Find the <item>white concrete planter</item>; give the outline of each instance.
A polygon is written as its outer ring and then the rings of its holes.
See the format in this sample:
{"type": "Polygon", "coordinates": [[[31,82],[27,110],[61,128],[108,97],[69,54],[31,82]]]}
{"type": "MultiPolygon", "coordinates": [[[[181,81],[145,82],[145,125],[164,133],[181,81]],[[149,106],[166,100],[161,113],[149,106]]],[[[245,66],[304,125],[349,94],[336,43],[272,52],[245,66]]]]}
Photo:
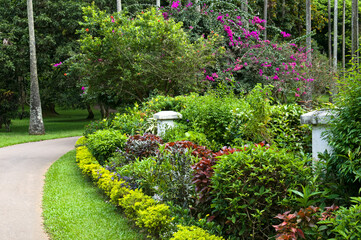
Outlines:
{"type": "Polygon", "coordinates": [[[301,118],[301,124],[311,124],[312,126],[312,156],[314,160],[318,160],[318,153],[322,153],[326,150],[329,152],[333,151],[332,150],[331,146],[328,144],[327,140],[322,137],[322,133],[325,132],[328,127],[332,117],[336,116],[336,112],[333,110],[328,110],[330,109],[326,110],[320,110],[307,113],[302,115],[301,118]]]}
{"type": "Polygon", "coordinates": [[[153,118],[157,120],[158,137],[159,136],[164,136],[166,130],[174,127],[174,121],[182,118],[182,115],[180,113],[173,111],[162,111],[153,115],[153,118]]]}

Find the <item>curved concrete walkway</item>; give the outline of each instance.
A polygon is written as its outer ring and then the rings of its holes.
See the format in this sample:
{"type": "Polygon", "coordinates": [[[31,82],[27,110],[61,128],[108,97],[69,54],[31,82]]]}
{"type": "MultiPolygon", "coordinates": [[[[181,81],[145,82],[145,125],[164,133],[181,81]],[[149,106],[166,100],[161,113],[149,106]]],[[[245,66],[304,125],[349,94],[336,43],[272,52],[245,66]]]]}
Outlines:
{"type": "Polygon", "coordinates": [[[73,149],[76,141],[79,137],[66,138],[14,145],[8,147],[0,148],[0,239],[9,240],[45,240],[49,238],[43,229],[41,213],[42,190],[44,183],[44,176],[47,170],[51,165],[55,161],[67,152],[73,149]]]}

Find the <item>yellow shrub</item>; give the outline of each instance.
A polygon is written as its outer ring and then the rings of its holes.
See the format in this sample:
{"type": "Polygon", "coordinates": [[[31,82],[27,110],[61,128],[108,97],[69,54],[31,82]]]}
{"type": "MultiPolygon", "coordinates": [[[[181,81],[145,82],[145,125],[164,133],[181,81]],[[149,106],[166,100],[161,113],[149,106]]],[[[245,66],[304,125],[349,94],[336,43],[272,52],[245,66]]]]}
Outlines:
{"type": "Polygon", "coordinates": [[[123,208],[125,213],[128,217],[132,219],[136,219],[139,211],[147,208],[148,207],[156,204],[155,200],[148,196],[144,194],[141,190],[137,189],[129,191],[129,194],[125,195],[123,198],[119,199],[119,205],[123,208]]]}
{"type": "Polygon", "coordinates": [[[132,190],[127,187],[127,183],[123,181],[116,181],[118,182],[114,183],[112,190],[111,188],[110,196],[111,202],[116,205],[119,205],[119,199],[123,198],[124,195],[129,194],[132,190]]]}
{"type": "Polygon", "coordinates": [[[83,136],[79,138],[76,143],[75,147],[84,146],[86,144],[87,138],[83,136]]]}
{"type": "Polygon", "coordinates": [[[171,221],[170,217],[170,213],[169,206],[168,206],[164,204],[156,204],[143,209],[138,211],[138,217],[136,221],[136,225],[147,228],[148,232],[153,235],[157,236],[164,231],[171,221]]]}
{"type": "Polygon", "coordinates": [[[194,226],[188,227],[179,225],[177,226],[179,230],[172,235],[174,236],[170,239],[173,240],[224,240],[224,238],[209,234],[204,230],[201,228],[194,226]]]}

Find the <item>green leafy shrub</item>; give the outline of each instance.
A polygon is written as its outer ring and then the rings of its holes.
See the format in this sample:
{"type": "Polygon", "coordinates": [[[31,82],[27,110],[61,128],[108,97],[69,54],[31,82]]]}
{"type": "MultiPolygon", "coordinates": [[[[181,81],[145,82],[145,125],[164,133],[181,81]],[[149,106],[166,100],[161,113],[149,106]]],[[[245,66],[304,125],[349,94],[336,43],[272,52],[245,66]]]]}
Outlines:
{"type": "Polygon", "coordinates": [[[187,97],[188,96],[178,96],[174,97],[168,96],[158,95],[153,97],[152,97],[143,103],[141,109],[150,117],[154,114],[161,111],[171,110],[174,111],[179,112],[185,107],[184,102],[187,97]]]}
{"type": "Polygon", "coordinates": [[[271,142],[270,130],[266,126],[270,119],[271,110],[270,101],[270,92],[272,88],[271,86],[265,86],[263,89],[259,83],[247,96],[242,102],[242,104],[240,104],[230,111],[229,114],[231,114],[230,119],[228,123],[227,128],[223,135],[227,143],[240,146],[248,142],[260,142],[264,141],[271,142]]]}
{"type": "Polygon", "coordinates": [[[361,186],[361,121],[361,89],[360,80],[361,74],[355,70],[347,73],[346,77],[340,82],[339,94],[336,100],[336,104],[339,108],[328,133],[329,143],[333,147],[333,152],[327,160],[328,164],[328,168],[327,170],[330,175],[333,175],[342,186],[343,191],[351,195],[356,196],[358,191],[361,186]]]}
{"type": "Polygon", "coordinates": [[[278,104],[271,106],[271,111],[270,120],[267,124],[267,128],[269,128],[271,138],[273,143],[277,144],[278,148],[286,148],[290,150],[295,152],[300,151],[307,152],[311,152],[311,125],[300,125],[300,116],[306,112],[300,105],[294,104],[287,104],[282,105],[278,104]]]}
{"type": "Polygon", "coordinates": [[[153,8],[143,11],[135,16],[129,16],[126,10],[118,14],[109,15],[92,7],[83,8],[85,16],[80,40],[82,59],[77,64],[86,76],[87,94],[95,96],[103,93],[126,102],[142,101],[148,98],[153,88],[164,94],[178,95],[198,89],[205,84],[200,81],[194,81],[202,74],[200,70],[215,63],[215,58],[222,50],[217,47],[220,36],[203,37],[192,43],[188,38],[188,34],[182,29],[182,23],[176,23],[173,19],[165,20],[161,12],[153,8]]]}
{"type": "Polygon", "coordinates": [[[211,178],[211,185],[213,189],[211,193],[212,197],[212,207],[214,215],[216,216],[215,221],[219,222],[223,227],[223,236],[228,236],[235,239],[244,238],[247,236],[251,236],[256,239],[264,239],[265,235],[270,235],[273,231],[269,228],[273,217],[282,210],[281,202],[287,195],[287,189],[294,188],[296,184],[304,182],[310,169],[304,168],[304,161],[297,158],[283,150],[258,146],[253,148],[250,148],[227,155],[220,156],[218,161],[214,166],[214,174],[211,178]]]}
{"type": "Polygon", "coordinates": [[[104,120],[93,121],[89,124],[85,126],[85,130],[83,135],[86,137],[87,137],[91,134],[95,133],[96,131],[105,129],[109,128],[111,121],[111,119],[102,119],[104,120]]]}
{"type": "Polygon", "coordinates": [[[141,134],[144,133],[148,126],[147,125],[147,121],[145,120],[146,114],[139,110],[139,105],[136,103],[133,108],[127,108],[124,114],[117,113],[112,120],[111,124],[111,128],[119,130],[129,135],[141,134]]]}
{"type": "Polygon", "coordinates": [[[138,188],[148,195],[152,195],[155,194],[155,188],[157,185],[156,181],[158,177],[158,165],[157,167],[155,159],[150,157],[142,160],[137,159],[133,160],[127,164],[116,168],[117,173],[124,178],[126,178],[129,185],[133,188],[138,188]]]}
{"type": "Polygon", "coordinates": [[[361,197],[353,197],[351,201],[355,204],[348,208],[342,207],[336,212],[336,218],[331,219],[334,227],[332,231],[335,235],[335,239],[361,239],[361,197]]]}
{"type": "Polygon", "coordinates": [[[179,112],[183,115],[182,123],[186,125],[189,131],[192,131],[205,134],[209,142],[215,141],[218,145],[217,148],[226,145],[225,137],[225,133],[227,130],[229,124],[233,118],[232,110],[243,106],[243,100],[238,98],[233,95],[226,96],[215,93],[208,93],[203,96],[199,96],[194,94],[189,96],[185,99],[185,108],[179,112]]]}
{"type": "Polygon", "coordinates": [[[120,131],[115,130],[111,129],[103,129],[105,130],[100,130],[88,136],[87,146],[96,159],[97,159],[102,166],[105,162],[112,154],[117,148],[121,148],[125,145],[127,138],[127,136],[125,135],[120,131]]]}
{"type": "Polygon", "coordinates": [[[194,190],[194,186],[192,183],[192,172],[191,165],[196,162],[196,158],[186,149],[176,145],[170,146],[168,144],[164,150],[160,150],[159,154],[155,157],[157,168],[157,194],[165,201],[171,201],[174,203],[184,207],[188,207],[193,201],[194,190]]]}
{"type": "Polygon", "coordinates": [[[154,156],[149,157],[142,160],[137,159],[129,164],[117,169],[117,172],[122,176],[126,176],[147,194],[151,195],[160,200],[167,201],[171,201],[179,205],[186,207],[192,202],[192,197],[194,194],[194,187],[192,183],[192,172],[191,165],[196,162],[195,156],[184,147],[176,143],[170,143],[160,147],[159,152],[154,156]]]}
{"type": "Polygon", "coordinates": [[[0,128],[1,130],[3,124],[8,132],[10,129],[11,119],[15,118],[17,114],[18,104],[18,100],[16,94],[12,91],[8,90],[0,89],[0,128]]]}
{"type": "Polygon", "coordinates": [[[177,226],[179,230],[172,235],[174,236],[170,239],[173,240],[222,240],[225,238],[215,236],[208,233],[204,230],[198,227],[192,226],[191,227],[178,225],[179,226],[177,226]]]}
{"type": "Polygon", "coordinates": [[[143,227],[147,229],[149,233],[155,236],[159,236],[160,234],[166,230],[171,221],[170,215],[169,206],[168,206],[164,204],[157,204],[148,207],[138,211],[138,217],[136,221],[136,225],[143,227]]]}

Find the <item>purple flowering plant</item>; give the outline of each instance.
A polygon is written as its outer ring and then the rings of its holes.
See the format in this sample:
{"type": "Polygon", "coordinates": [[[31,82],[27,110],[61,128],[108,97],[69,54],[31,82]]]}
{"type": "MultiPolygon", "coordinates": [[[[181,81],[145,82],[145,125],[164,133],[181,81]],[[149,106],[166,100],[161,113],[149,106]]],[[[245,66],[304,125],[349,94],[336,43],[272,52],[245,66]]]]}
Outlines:
{"type": "Polygon", "coordinates": [[[235,5],[235,1],[230,1],[220,1],[216,3],[208,4],[203,1],[199,1],[198,7],[195,2],[186,6],[177,5],[176,9],[171,7],[165,8],[163,14],[173,18],[184,23],[185,30],[191,32],[191,36],[207,36],[216,34],[223,35],[223,46],[226,52],[218,60],[216,67],[204,69],[204,80],[216,86],[221,82],[228,85],[232,88],[251,89],[258,83],[270,84],[274,86],[273,92],[273,96],[280,101],[286,101],[286,96],[293,93],[296,99],[307,93],[308,89],[308,82],[312,82],[315,80],[311,76],[312,64],[307,64],[307,54],[306,49],[295,44],[303,39],[292,39],[291,34],[280,30],[273,26],[267,27],[268,35],[273,35],[275,40],[264,40],[263,36],[265,29],[263,25],[265,20],[253,14],[251,10],[244,12],[235,5]],[[217,78],[212,74],[217,73],[217,78]],[[301,89],[299,92],[295,89],[301,89]]]}

